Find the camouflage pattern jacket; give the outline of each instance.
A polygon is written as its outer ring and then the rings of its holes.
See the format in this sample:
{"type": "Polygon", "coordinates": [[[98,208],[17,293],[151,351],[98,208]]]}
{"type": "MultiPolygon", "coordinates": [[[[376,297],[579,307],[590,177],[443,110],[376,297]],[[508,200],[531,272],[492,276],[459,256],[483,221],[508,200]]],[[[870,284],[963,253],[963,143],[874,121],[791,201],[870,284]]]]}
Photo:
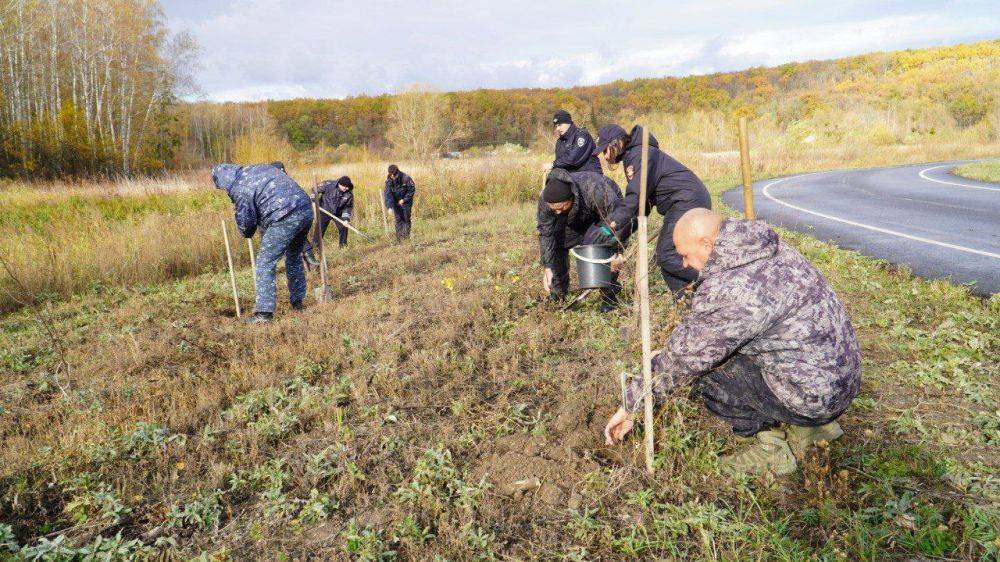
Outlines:
{"type": "MultiPolygon", "coordinates": [[[[606,219],[622,201],[621,189],[613,180],[602,174],[593,172],[579,172],[571,173],[559,168],[553,168],[549,175],[571,184],[573,195],[573,204],[569,212],[558,215],[550,209],[540,195],[537,207],[537,230],[539,235],[540,257],[543,266],[548,266],[553,263],[556,251],[571,248],[581,243],[586,232],[592,225],[605,225],[606,219]]],[[[626,246],[629,232],[625,232],[620,243],[626,246]]]]}
{"type": "MultiPolygon", "coordinates": [[[[653,393],[659,403],[672,388],[691,383],[736,353],[743,354],[760,366],[764,380],[778,399],[793,412],[812,418],[824,418],[841,413],[858,393],[861,380],[861,358],[856,336],[847,313],[830,286],[814,266],[793,248],[782,242],[774,231],[762,222],[728,219],[722,223],[713,252],[701,273],[690,309],[671,335],[666,346],[653,360],[653,393]]],[[[625,408],[634,412],[642,408],[642,380],[633,380],[625,392],[625,408]]]]}
{"type": "Polygon", "coordinates": [[[235,221],[243,237],[248,238],[253,236],[259,226],[264,231],[275,222],[279,221],[298,209],[311,207],[311,199],[293,179],[277,168],[270,165],[241,166],[230,164],[220,164],[213,168],[213,180],[217,188],[226,191],[235,206],[235,221]]]}

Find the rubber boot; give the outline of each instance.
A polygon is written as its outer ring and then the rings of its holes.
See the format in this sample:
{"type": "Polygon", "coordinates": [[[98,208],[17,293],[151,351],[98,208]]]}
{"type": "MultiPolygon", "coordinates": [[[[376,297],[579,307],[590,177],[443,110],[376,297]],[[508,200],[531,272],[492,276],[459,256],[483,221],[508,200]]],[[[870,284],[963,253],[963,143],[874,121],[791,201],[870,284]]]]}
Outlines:
{"type": "Polygon", "coordinates": [[[843,431],[837,420],[817,427],[807,427],[793,426],[789,425],[787,429],[787,439],[791,447],[794,454],[799,458],[803,458],[805,451],[811,446],[821,441],[831,442],[837,439],[843,435],[843,431]]]}
{"type": "Polygon", "coordinates": [[[741,452],[722,457],[719,462],[721,468],[736,473],[760,473],[766,471],[770,471],[779,476],[790,474],[796,470],[796,460],[786,439],[786,433],[779,429],[765,430],[755,435],[754,443],[741,452]]]}
{"type": "Polygon", "coordinates": [[[253,315],[245,319],[244,322],[251,325],[258,324],[266,324],[272,322],[273,318],[273,313],[261,312],[255,312],[253,315]]]}

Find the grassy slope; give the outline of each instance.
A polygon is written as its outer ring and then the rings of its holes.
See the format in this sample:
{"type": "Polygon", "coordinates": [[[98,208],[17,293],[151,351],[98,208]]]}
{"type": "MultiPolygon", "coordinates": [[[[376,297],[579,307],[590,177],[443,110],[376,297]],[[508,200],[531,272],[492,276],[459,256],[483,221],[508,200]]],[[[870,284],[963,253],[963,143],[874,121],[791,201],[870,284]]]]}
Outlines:
{"type": "Polygon", "coordinates": [[[982,181],[1000,183],[1000,160],[989,160],[980,162],[972,163],[956,167],[954,173],[960,176],[982,181]]]}
{"type": "MultiPolygon", "coordinates": [[[[865,356],[865,387],[845,420],[846,438],[789,479],[733,480],[717,474],[714,458],[733,445],[725,430],[695,403],[680,399],[661,411],[657,432],[659,472],[652,479],[642,473],[639,435],[617,450],[603,448],[599,433],[616,400],[617,373],[635,361],[631,317],[597,315],[592,302],[577,312],[560,313],[541,303],[530,206],[512,206],[420,223],[412,249],[379,242],[335,256],[337,302],[296,315],[283,311],[276,325],[249,331],[234,323],[225,274],[210,273],[141,290],[108,289],[54,305],[47,314],[22,311],[0,322],[0,370],[10,373],[0,393],[0,521],[10,523],[21,541],[60,531],[79,544],[98,534],[142,537],[176,556],[221,551],[234,558],[375,556],[392,550],[403,558],[547,557],[633,559],[640,557],[800,559],[811,553],[826,558],[899,559],[918,554],[964,559],[997,554],[1000,421],[995,377],[1000,349],[1000,297],[984,302],[947,283],[921,281],[891,267],[800,235],[785,234],[825,273],[852,312],[865,356]],[[512,482],[538,476],[542,487],[519,497],[506,490],[512,482]],[[37,318],[51,319],[52,340],[37,318]]],[[[654,340],[662,343],[677,315],[655,285],[654,340]]],[[[251,292],[250,273],[239,273],[243,295],[251,292]]]]}

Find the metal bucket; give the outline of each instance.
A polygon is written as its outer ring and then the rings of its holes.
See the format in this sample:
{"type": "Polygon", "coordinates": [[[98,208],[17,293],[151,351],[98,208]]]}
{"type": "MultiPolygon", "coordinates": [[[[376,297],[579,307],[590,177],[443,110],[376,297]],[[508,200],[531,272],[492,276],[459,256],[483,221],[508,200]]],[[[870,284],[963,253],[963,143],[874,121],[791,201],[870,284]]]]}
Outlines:
{"type": "Polygon", "coordinates": [[[609,265],[614,255],[614,247],[594,245],[581,245],[570,249],[570,254],[576,259],[579,283],[579,289],[599,289],[614,286],[614,276],[609,265]]]}

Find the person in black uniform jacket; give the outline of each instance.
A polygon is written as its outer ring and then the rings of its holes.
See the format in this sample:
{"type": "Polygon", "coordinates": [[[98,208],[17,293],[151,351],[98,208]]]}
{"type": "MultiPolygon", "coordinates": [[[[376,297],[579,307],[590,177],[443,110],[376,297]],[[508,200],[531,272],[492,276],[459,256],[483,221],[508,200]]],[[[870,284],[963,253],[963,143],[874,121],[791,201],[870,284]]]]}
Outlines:
{"type": "Polygon", "coordinates": [[[388,167],[388,173],[385,185],[384,198],[386,208],[391,209],[395,216],[395,226],[397,243],[410,238],[413,201],[415,193],[415,184],[411,177],[401,171],[394,163],[388,167]]]}
{"type": "MultiPolygon", "coordinates": [[[[598,232],[603,228],[610,232],[605,221],[622,202],[621,190],[613,180],[601,174],[590,172],[569,173],[557,167],[548,174],[545,188],[540,195],[537,208],[537,228],[539,236],[540,260],[545,269],[543,280],[543,286],[553,300],[565,299],[570,284],[568,250],[575,246],[593,244],[598,232]]],[[[615,272],[613,285],[602,289],[602,313],[612,310],[619,304],[618,295],[621,289],[615,272]]],[[[628,241],[625,236],[614,245],[619,257],[628,241]]]]}
{"type": "Polygon", "coordinates": [[[553,117],[554,129],[559,136],[556,142],[555,151],[555,159],[552,164],[553,169],[559,168],[570,172],[587,171],[599,173],[603,173],[600,162],[595,153],[596,149],[593,138],[587,130],[576,126],[573,122],[569,113],[563,110],[558,110],[553,117]]]}
{"type": "MultiPolygon", "coordinates": [[[[688,168],[661,150],[656,139],[650,134],[649,141],[647,203],[645,213],[655,206],[664,219],[663,226],[659,234],[655,254],[656,259],[668,287],[677,295],[698,278],[698,271],[684,266],[683,259],[676,251],[673,240],[673,233],[676,223],[685,212],[694,208],[711,208],[711,197],[701,180],[688,168]]],[[[634,226],[632,221],[640,213],[639,205],[642,128],[636,125],[629,134],[618,125],[612,124],[601,128],[597,145],[597,153],[602,153],[610,166],[622,161],[628,181],[623,204],[618,207],[608,221],[616,236],[620,236],[634,226]]]]}
{"type": "MultiPolygon", "coordinates": [[[[319,203],[320,207],[344,222],[350,222],[353,212],[354,201],[352,181],[348,176],[344,176],[335,181],[327,180],[320,183],[318,187],[319,203]]],[[[305,262],[314,267],[320,264],[314,253],[314,247],[318,246],[320,236],[324,236],[330,222],[334,222],[339,232],[339,246],[343,249],[347,244],[349,229],[332,218],[321,210],[318,218],[320,229],[319,234],[314,230],[311,241],[304,250],[305,262]]]]}

